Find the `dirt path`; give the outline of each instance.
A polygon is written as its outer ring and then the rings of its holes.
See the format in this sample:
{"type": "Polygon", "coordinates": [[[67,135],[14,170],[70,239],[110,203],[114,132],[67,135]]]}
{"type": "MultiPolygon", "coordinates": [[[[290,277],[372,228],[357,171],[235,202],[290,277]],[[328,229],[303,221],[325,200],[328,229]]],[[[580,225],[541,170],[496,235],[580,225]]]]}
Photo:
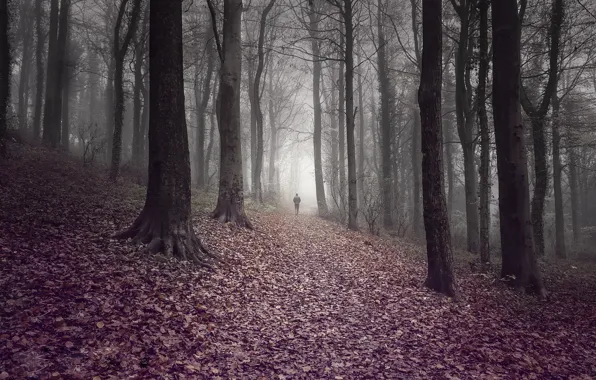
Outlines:
{"type": "Polygon", "coordinates": [[[393,245],[365,234],[354,233],[313,216],[256,212],[249,214],[257,229],[250,232],[214,222],[203,209],[197,213],[196,226],[207,245],[226,256],[226,262],[211,273],[178,263],[165,263],[139,253],[134,247],[108,239],[110,234],[131,222],[142,204],[143,190],[107,183],[102,176],[82,171],[78,165],[43,151],[24,151],[20,158],[0,165],[0,379],[37,378],[238,378],[371,379],[394,378],[566,378],[596,376],[596,309],[592,298],[580,302],[568,294],[556,293],[547,305],[495,286],[492,279],[458,273],[463,296],[458,304],[421,288],[426,264],[405,254],[406,244],[393,245]]]}

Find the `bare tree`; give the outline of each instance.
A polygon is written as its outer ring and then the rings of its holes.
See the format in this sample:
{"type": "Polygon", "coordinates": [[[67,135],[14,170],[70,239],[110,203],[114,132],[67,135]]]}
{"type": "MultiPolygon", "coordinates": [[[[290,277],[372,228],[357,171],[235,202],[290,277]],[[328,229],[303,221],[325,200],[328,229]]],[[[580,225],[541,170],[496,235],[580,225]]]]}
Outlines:
{"type": "Polygon", "coordinates": [[[124,62],[128,49],[136,31],[141,9],[141,0],[133,0],[132,8],[126,32],[121,42],[122,25],[129,0],[122,0],[119,10],[114,31],[113,50],[115,65],[115,75],[114,79],[115,97],[114,120],[113,140],[111,154],[111,162],[110,179],[114,180],[119,176],[122,147],[122,134],[124,111],[124,90],[123,86],[124,66],[124,62]]]}
{"type": "Polygon", "coordinates": [[[425,283],[429,288],[449,296],[456,296],[455,282],[452,270],[452,255],[450,231],[445,198],[442,159],[442,123],[441,107],[442,67],[441,63],[442,55],[442,0],[423,0],[422,18],[423,22],[423,43],[420,84],[418,95],[421,120],[423,206],[424,222],[426,233],[428,264],[428,275],[425,283]]]}
{"type": "Polygon", "coordinates": [[[543,296],[546,294],[535,256],[530,214],[528,172],[525,142],[525,129],[522,121],[520,85],[520,63],[521,59],[520,44],[520,23],[516,0],[491,1],[493,23],[492,28],[493,52],[493,109],[497,155],[497,164],[499,184],[499,204],[502,262],[501,277],[511,280],[511,284],[534,290],[543,296]]]}
{"type": "Polygon", "coordinates": [[[191,218],[191,189],[190,164],[184,100],[184,85],[182,55],[182,1],[150,0],[150,76],[151,110],[149,132],[149,176],[145,206],[131,227],[115,236],[119,238],[132,238],[137,242],[148,243],[147,251],[155,253],[163,252],[166,256],[208,265],[209,259],[215,257],[206,250],[193,230],[191,218]]]}
{"type": "MultiPolygon", "coordinates": [[[[219,190],[217,205],[211,216],[222,222],[231,222],[244,227],[252,228],[251,224],[244,211],[244,206],[240,117],[241,48],[241,28],[242,0],[224,0],[223,44],[219,45],[218,33],[215,33],[221,65],[217,111],[219,119],[218,123],[220,132],[220,167],[219,190]]],[[[214,30],[217,32],[214,6],[209,2],[214,30]]]]}

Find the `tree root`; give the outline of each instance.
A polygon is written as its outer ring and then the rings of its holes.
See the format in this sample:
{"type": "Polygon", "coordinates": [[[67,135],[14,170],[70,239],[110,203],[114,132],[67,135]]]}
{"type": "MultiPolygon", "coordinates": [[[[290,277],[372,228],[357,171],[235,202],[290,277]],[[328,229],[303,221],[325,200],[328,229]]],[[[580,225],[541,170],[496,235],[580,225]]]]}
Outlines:
{"type": "Polygon", "coordinates": [[[143,252],[154,254],[162,253],[165,257],[191,262],[212,269],[212,264],[220,259],[219,255],[209,251],[195,234],[190,223],[181,223],[165,228],[165,224],[154,218],[149,217],[147,212],[142,211],[133,224],[127,229],[113,235],[113,239],[132,239],[133,244],[147,244],[143,252]]]}
{"type": "Polygon", "coordinates": [[[254,229],[250,221],[246,215],[243,210],[239,210],[239,207],[234,205],[227,202],[222,203],[218,202],[216,209],[211,213],[211,217],[223,223],[232,223],[240,227],[250,229],[254,229]]]}

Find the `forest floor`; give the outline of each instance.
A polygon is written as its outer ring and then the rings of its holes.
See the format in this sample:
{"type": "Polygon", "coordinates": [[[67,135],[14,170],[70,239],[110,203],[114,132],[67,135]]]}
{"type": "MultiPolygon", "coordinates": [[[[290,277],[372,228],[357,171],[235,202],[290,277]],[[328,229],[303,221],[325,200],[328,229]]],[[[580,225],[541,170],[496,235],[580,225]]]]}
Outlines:
{"type": "Polygon", "coordinates": [[[368,379],[451,379],[596,378],[596,272],[592,266],[564,263],[542,265],[551,296],[547,303],[508,289],[496,277],[473,274],[465,265],[456,265],[461,296],[456,302],[422,288],[426,265],[420,248],[405,242],[390,241],[346,229],[312,216],[248,208],[255,230],[245,230],[215,222],[208,217],[210,203],[197,197],[195,226],[206,245],[226,258],[213,272],[143,254],[129,243],[110,240],[110,235],[131,223],[143,204],[145,190],[124,180],[115,185],[108,182],[105,173],[83,169],[79,163],[42,149],[12,146],[12,158],[0,164],[0,379],[41,378],[121,379],[125,378],[368,379]]]}

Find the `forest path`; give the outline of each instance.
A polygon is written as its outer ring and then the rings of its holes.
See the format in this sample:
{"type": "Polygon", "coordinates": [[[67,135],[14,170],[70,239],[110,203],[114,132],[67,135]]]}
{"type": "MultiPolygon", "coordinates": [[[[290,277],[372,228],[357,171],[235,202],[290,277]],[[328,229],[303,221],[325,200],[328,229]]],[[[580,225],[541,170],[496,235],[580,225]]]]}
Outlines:
{"type": "Polygon", "coordinates": [[[256,228],[252,231],[218,223],[207,216],[208,207],[196,210],[195,226],[208,247],[224,255],[225,261],[211,273],[184,263],[162,261],[142,253],[133,245],[108,239],[112,233],[129,225],[142,207],[144,190],[126,183],[111,185],[104,174],[82,170],[78,164],[46,150],[22,148],[16,157],[0,165],[0,378],[118,378],[302,378],[306,379],[457,378],[522,378],[532,375],[544,378],[596,375],[596,306],[593,288],[584,284],[573,289],[561,287],[548,305],[496,286],[492,279],[457,271],[462,297],[457,304],[422,287],[426,264],[406,251],[415,248],[403,242],[388,242],[312,216],[250,210],[248,214],[256,228]]]}

